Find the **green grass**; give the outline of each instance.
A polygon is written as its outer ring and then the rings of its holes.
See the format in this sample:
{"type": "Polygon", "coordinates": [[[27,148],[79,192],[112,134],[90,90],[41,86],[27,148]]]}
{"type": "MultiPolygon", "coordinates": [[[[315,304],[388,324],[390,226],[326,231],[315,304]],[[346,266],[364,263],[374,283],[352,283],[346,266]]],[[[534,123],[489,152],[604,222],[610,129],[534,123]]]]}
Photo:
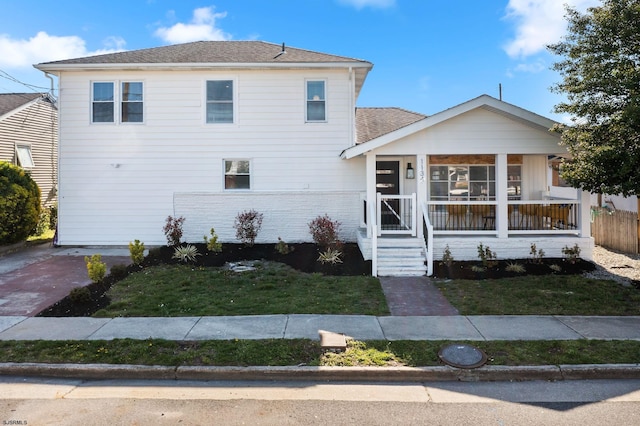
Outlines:
{"type": "Polygon", "coordinates": [[[633,288],[623,286],[613,281],[589,279],[579,275],[544,275],[497,279],[490,279],[477,281],[469,280],[434,281],[451,304],[455,306],[462,315],[636,315],[640,315],[640,291],[633,288]]]}
{"type": "MultiPolygon", "coordinates": [[[[107,341],[0,341],[0,362],[74,363],[127,364],[177,366],[285,366],[289,365],[332,366],[431,366],[442,365],[438,357],[438,350],[451,342],[443,341],[381,341],[351,342],[347,351],[341,354],[322,353],[318,341],[302,339],[287,340],[281,339],[258,340],[200,341],[179,342],[154,339],[147,340],[116,339],[107,341]]],[[[600,364],[607,363],[630,364],[639,362],[640,341],[569,340],[565,341],[482,341],[466,342],[483,350],[488,356],[487,365],[549,365],[572,364],[600,364]]]]}
{"type": "Polygon", "coordinates": [[[389,311],[379,282],[376,278],[364,276],[350,276],[344,277],[302,273],[282,264],[269,262],[259,262],[254,271],[233,272],[223,268],[206,268],[187,265],[167,265],[152,267],[131,275],[115,284],[108,292],[111,302],[109,306],[95,313],[95,317],[162,316],[170,317],[183,316],[261,315],[272,314],[343,314],[388,315],[389,311]]]}

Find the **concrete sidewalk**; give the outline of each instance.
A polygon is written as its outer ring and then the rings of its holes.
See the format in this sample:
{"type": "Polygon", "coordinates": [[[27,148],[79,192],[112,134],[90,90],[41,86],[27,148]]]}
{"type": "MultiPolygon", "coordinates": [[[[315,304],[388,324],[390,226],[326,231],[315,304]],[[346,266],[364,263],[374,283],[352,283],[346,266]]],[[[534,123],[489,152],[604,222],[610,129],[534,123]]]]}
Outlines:
{"type": "Polygon", "coordinates": [[[110,340],[120,338],[143,339],[154,338],[170,340],[289,339],[301,338],[318,339],[320,330],[343,334],[358,340],[447,340],[453,341],[516,340],[574,340],[579,339],[640,340],[640,316],[620,317],[548,316],[387,316],[381,317],[357,315],[312,315],[297,314],[287,315],[191,317],[77,318],[10,316],[0,317],[0,340],[110,340]]]}

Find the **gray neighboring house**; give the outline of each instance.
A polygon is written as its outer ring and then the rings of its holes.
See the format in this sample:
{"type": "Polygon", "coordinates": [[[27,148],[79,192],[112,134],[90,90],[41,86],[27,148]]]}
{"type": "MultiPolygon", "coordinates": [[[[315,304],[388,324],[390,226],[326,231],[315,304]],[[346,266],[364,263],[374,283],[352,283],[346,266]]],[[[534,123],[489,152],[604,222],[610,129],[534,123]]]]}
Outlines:
{"type": "Polygon", "coordinates": [[[43,206],[50,206],[57,202],[57,173],[58,151],[58,111],[54,101],[48,94],[38,93],[1,93],[0,98],[0,161],[5,161],[19,166],[27,170],[38,185],[41,191],[41,199],[43,206]]]}

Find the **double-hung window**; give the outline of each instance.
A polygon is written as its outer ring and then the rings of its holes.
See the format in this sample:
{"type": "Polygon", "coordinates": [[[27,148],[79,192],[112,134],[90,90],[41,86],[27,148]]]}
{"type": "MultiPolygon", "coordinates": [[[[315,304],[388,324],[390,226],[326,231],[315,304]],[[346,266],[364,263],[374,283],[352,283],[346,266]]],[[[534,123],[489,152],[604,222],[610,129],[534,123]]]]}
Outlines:
{"type": "Polygon", "coordinates": [[[114,82],[94,82],[92,90],[92,123],[113,123],[115,119],[115,108],[114,101],[115,103],[114,82]]]}
{"type": "Polygon", "coordinates": [[[324,80],[310,80],[306,82],[306,122],[322,122],[326,121],[326,92],[325,94],[326,85],[324,80]]]}
{"type": "Polygon", "coordinates": [[[250,189],[250,160],[225,160],[224,163],[225,171],[224,175],[225,181],[225,189],[229,190],[242,189],[250,189]]]}
{"type": "Polygon", "coordinates": [[[93,82],[92,87],[92,104],[91,119],[92,123],[114,123],[117,121],[120,123],[142,123],[144,119],[143,82],[136,82],[122,81],[119,87],[115,82],[93,82]]]}
{"type": "Polygon", "coordinates": [[[143,122],[143,82],[122,82],[121,89],[121,123],[129,122],[138,123],[143,122]]]}
{"type": "Polygon", "coordinates": [[[206,82],[206,123],[234,123],[233,80],[214,80],[206,82]]]}

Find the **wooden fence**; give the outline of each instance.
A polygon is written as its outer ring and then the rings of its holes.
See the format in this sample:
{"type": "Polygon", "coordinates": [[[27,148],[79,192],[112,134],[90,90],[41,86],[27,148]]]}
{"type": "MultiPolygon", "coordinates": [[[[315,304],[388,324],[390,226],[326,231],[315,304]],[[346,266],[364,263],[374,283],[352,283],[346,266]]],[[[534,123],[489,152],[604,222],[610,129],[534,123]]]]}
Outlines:
{"type": "Polygon", "coordinates": [[[639,245],[638,241],[639,237],[638,226],[638,213],[619,210],[612,211],[602,208],[596,208],[592,207],[592,216],[591,233],[597,245],[625,253],[637,254],[639,245]]]}

